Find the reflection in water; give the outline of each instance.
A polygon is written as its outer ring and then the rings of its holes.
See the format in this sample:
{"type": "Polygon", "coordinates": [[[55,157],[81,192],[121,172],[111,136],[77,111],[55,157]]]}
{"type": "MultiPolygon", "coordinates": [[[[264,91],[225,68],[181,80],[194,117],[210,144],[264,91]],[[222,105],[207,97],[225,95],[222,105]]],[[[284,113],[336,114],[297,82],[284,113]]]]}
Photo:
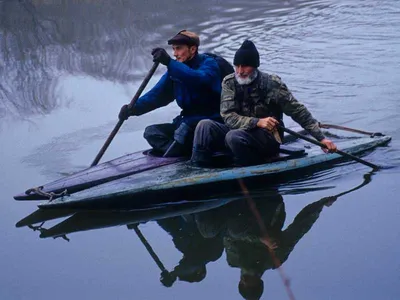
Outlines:
{"type": "Polygon", "coordinates": [[[0,59],[3,63],[4,80],[0,83],[0,96],[6,100],[0,108],[4,112],[16,112],[21,115],[29,115],[33,113],[48,113],[60,104],[56,88],[58,79],[64,74],[85,75],[113,81],[126,82],[136,80],[137,76],[141,75],[146,64],[141,57],[149,51],[151,36],[145,32],[150,27],[153,16],[145,11],[137,12],[124,6],[130,1],[32,1],[0,1],[0,50],[0,59]]]}
{"type": "Polygon", "coordinates": [[[49,58],[43,50],[55,42],[59,43],[58,29],[56,23],[38,13],[34,5],[28,1],[2,1],[0,4],[0,59],[3,65],[1,66],[3,76],[0,82],[0,97],[5,100],[1,102],[0,112],[3,117],[7,112],[17,112],[22,115],[26,115],[39,112],[47,113],[53,109],[57,104],[57,97],[48,97],[49,93],[54,96],[55,79],[52,74],[51,67],[46,62],[49,58]]]}
{"type": "MultiPolygon", "coordinates": [[[[109,87],[114,82],[129,82],[143,77],[152,63],[148,53],[153,46],[165,46],[165,40],[184,27],[200,34],[203,50],[221,54],[229,60],[244,38],[253,38],[259,47],[263,60],[261,69],[282,75],[299,99],[312,109],[320,121],[383,132],[394,137],[392,145],[367,156],[372,161],[399,166],[399,80],[400,34],[399,1],[379,1],[331,0],[282,0],[259,1],[182,0],[178,1],[132,0],[63,1],[59,0],[0,0],[0,121],[11,113],[35,120],[35,114],[50,113],[56,117],[64,117],[49,137],[45,129],[50,124],[38,122],[41,130],[34,138],[39,140],[44,134],[41,158],[35,162],[35,169],[40,163],[53,180],[58,175],[54,170],[70,171],[71,167],[63,165],[54,156],[59,155],[64,161],[76,157],[81,164],[90,163],[99,147],[78,152],[76,145],[84,140],[104,140],[115,123],[93,128],[71,128],[65,118],[76,112],[69,109],[54,111],[65,105],[64,91],[89,82],[91,89],[107,86],[104,90],[116,95],[115,90],[109,87]],[[73,83],[66,86],[64,76],[72,79],[73,83]],[[47,142],[54,141],[53,148],[47,142]]],[[[85,258],[85,253],[70,252],[70,246],[62,251],[59,247],[64,241],[42,243],[23,239],[20,245],[16,239],[31,230],[26,227],[14,235],[7,224],[4,228],[6,235],[4,253],[5,272],[3,293],[11,292],[14,278],[21,278],[17,291],[43,300],[42,288],[35,289],[37,270],[49,270],[50,278],[75,279],[70,290],[57,280],[50,281],[49,291],[73,291],[73,295],[81,295],[79,278],[91,277],[108,282],[109,278],[100,277],[90,268],[79,277],[75,272],[80,260],[85,258]],[[60,254],[53,258],[42,253],[63,253],[64,266],[73,266],[60,272],[53,267],[59,262],[60,254]],[[39,244],[46,248],[40,253],[34,251],[40,251],[39,244]],[[31,251],[26,251],[27,242],[31,251]]],[[[355,228],[358,235],[356,239],[349,238],[348,253],[335,253],[329,261],[334,264],[353,254],[354,263],[342,281],[342,265],[331,266],[335,270],[320,268],[316,274],[331,276],[336,282],[330,291],[354,299],[364,293],[366,297],[395,299],[399,289],[396,285],[396,247],[389,241],[397,241],[378,234],[380,238],[371,240],[362,238],[365,229],[355,228]],[[371,258],[377,252],[387,258],[384,265],[375,259],[357,259],[364,246],[371,258]],[[360,277],[361,281],[348,284],[353,275],[359,275],[360,268],[374,271],[360,277]]],[[[392,209],[377,204],[373,197],[395,199],[398,188],[398,168],[379,173],[380,179],[361,193],[369,201],[357,201],[345,207],[338,207],[336,212],[349,220],[354,217],[357,222],[364,222],[363,216],[357,213],[357,203],[362,202],[366,211],[379,212],[376,231],[386,233],[397,226],[394,200],[392,209]]],[[[111,214],[101,217],[95,227],[95,214],[86,215],[86,224],[74,222],[66,229],[50,227],[63,220],[57,219],[47,222],[40,227],[42,237],[51,237],[65,234],[75,242],[85,243],[71,232],[120,224],[139,223],[158,218],[158,214],[138,219],[138,212],[132,212],[133,216],[124,218],[125,214],[111,214]]],[[[121,288],[119,294],[122,298],[131,296],[132,290],[125,291],[124,287],[132,285],[132,276],[113,274],[121,286],[111,282],[105,290],[85,283],[83,289],[104,298],[104,292],[121,288]]],[[[325,185],[339,186],[345,180],[340,173],[348,170],[357,174],[366,168],[353,165],[335,170],[334,177],[324,173],[325,185]]],[[[224,255],[213,269],[207,264],[208,277],[236,275],[240,267],[221,270],[219,265],[228,266],[224,255]]],[[[294,195],[286,198],[287,190],[294,187],[307,188],[318,181],[309,177],[291,184],[283,194],[288,215],[293,204],[287,198],[305,199],[294,195]]],[[[25,168],[18,168],[16,161],[8,177],[26,181],[32,172],[25,168]]],[[[36,216],[22,226],[36,226],[52,216],[36,216]]],[[[302,239],[289,256],[292,263],[306,241],[302,239]]],[[[205,280],[190,287],[199,293],[210,281],[205,280]]],[[[102,270],[119,268],[118,262],[113,260],[108,267],[106,263],[100,265],[102,270]]],[[[311,210],[315,208],[314,220],[322,206],[314,205],[309,211],[309,221],[313,221],[311,210]]],[[[314,278],[295,278],[297,283],[308,285],[314,278]]],[[[32,161],[31,151],[27,145],[21,155],[32,161]]],[[[95,113],[109,115],[107,104],[100,107],[95,113]]],[[[12,211],[5,211],[4,225],[17,207],[14,203],[12,211]]],[[[4,178],[5,192],[13,187],[13,182],[4,178]]],[[[325,210],[321,215],[322,221],[336,211],[325,210]]],[[[181,298],[188,298],[185,293],[194,291],[183,286],[181,298]]],[[[106,118],[97,118],[94,126],[106,123],[106,118]]],[[[115,239],[114,230],[100,232],[115,239]]],[[[144,128],[141,118],[133,130],[144,128]]],[[[342,242],[341,238],[330,236],[332,243],[342,242]]],[[[132,93],[128,84],[124,85],[129,99],[132,93]]],[[[135,292],[143,286],[141,282],[133,284],[135,292]]],[[[5,140],[16,131],[3,132],[5,140]]],[[[74,99],[85,99],[78,90],[74,99]]],[[[155,222],[150,225],[151,230],[158,232],[155,222]]],[[[143,270],[128,274],[143,276],[143,270]]],[[[87,253],[98,253],[94,245],[87,253]]],[[[321,228],[321,223],[315,222],[313,229],[321,228]]],[[[60,213],[56,218],[71,218],[60,213]]],[[[28,140],[29,133],[18,138],[28,140]]],[[[171,289],[180,289],[177,281],[171,289]]],[[[154,246],[154,250],[159,254],[162,249],[154,246]]],[[[276,272],[265,272],[264,278],[276,272]]],[[[312,284],[323,282],[319,277],[312,284]]],[[[321,191],[317,193],[328,195],[329,191],[321,191]]],[[[112,258],[114,248],[108,249],[112,258]]],[[[131,238],[134,231],[126,231],[131,238]]],[[[306,218],[307,209],[300,217],[306,218]]],[[[178,265],[182,254],[174,263],[178,265]]],[[[326,292],[323,286],[318,292],[326,292]]],[[[84,264],[91,266],[90,260],[84,264]]]]}
{"type": "Polygon", "coordinates": [[[239,268],[241,272],[238,285],[239,293],[246,299],[259,299],[263,293],[264,287],[262,277],[265,271],[278,268],[285,262],[299,241],[311,228],[319,217],[324,206],[332,205],[332,201],[317,201],[307,206],[300,211],[292,223],[283,230],[286,216],[284,203],[282,198],[278,193],[275,198],[261,199],[255,203],[262,220],[261,228],[254,215],[245,201],[234,203],[222,208],[202,213],[196,216],[197,223],[203,235],[209,237],[221,234],[226,253],[227,263],[233,268],[239,268]],[[268,238],[264,236],[262,228],[268,233],[268,238]]]}
{"type": "Polygon", "coordinates": [[[191,282],[201,282],[207,276],[207,264],[220,259],[224,250],[228,265],[241,271],[238,280],[239,293],[246,299],[259,299],[264,290],[262,276],[268,270],[273,270],[282,266],[287,260],[297,244],[312,227],[318,219],[323,209],[332,205],[339,197],[359,189],[371,182],[372,171],[364,175],[364,181],[359,185],[336,195],[323,198],[306,206],[297,214],[292,223],[284,228],[286,215],[282,194],[269,190],[263,194],[259,191],[247,193],[240,198],[222,198],[218,200],[198,202],[187,202],[134,211],[89,211],[39,210],[22,219],[17,223],[17,227],[27,226],[35,231],[39,229],[41,238],[51,237],[55,238],[60,237],[68,241],[67,234],[82,231],[126,224],[128,228],[134,230],[162,272],[160,280],[164,286],[171,287],[176,280],[191,282]],[[182,253],[182,257],[172,270],[168,271],[139,229],[138,225],[149,221],[156,221],[158,225],[172,237],[172,241],[176,249],[182,253]],[[49,229],[42,227],[46,221],[69,216],[72,216],[49,229]],[[39,226],[32,225],[40,222],[39,226]]]}
{"type": "Polygon", "coordinates": [[[197,222],[195,220],[195,216],[191,215],[186,215],[165,219],[157,221],[158,225],[171,235],[174,246],[184,255],[177,265],[170,274],[182,281],[191,282],[200,282],[205,278],[207,271],[206,267],[207,263],[218,260],[221,256],[224,248],[223,243],[220,237],[216,235],[210,236],[205,236],[199,231],[197,222]]]}

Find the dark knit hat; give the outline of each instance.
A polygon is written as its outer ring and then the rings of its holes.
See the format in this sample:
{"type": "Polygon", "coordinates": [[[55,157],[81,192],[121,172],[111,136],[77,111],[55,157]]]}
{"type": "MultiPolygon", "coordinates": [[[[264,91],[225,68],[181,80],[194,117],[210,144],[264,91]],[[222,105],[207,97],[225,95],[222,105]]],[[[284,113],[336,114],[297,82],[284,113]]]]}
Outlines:
{"type": "Polygon", "coordinates": [[[181,30],[181,31],[177,33],[174,37],[169,40],[168,39],[168,44],[183,45],[194,46],[192,45],[199,47],[200,43],[200,40],[198,35],[193,32],[186,30],[181,30]]]}
{"type": "Polygon", "coordinates": [[[250,66],[256,68],[258,68],[260,64],[259,54],[253,42],[249,40],[245,40],[241,46],[237,51],[235,54],[233,62],[235,66],[241,65],[250,66]]]}
{"type": "Polygon", "coordinates": [[[262,279],[260,279],[255,283],[251,285],[246,285],[241,282],[240,282],[238,286],[239,292],[242,297],[247,300],[256,300],[260,299],[264,291],[264,283],[262,279]]]}

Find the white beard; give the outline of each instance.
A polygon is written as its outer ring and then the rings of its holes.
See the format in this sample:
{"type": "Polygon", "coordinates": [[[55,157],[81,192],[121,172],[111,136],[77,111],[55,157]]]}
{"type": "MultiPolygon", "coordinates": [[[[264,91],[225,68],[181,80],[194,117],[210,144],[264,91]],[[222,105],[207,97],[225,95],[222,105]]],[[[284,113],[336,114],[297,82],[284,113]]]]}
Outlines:
{"type": "Polygon", "coordinates": [[[248,85],[252,83],[256,78],[258,74],[258,72],[256,68],[248,77],[244,78],[241,78],[235,71],[235,78],[239,84],[240,85],[248,85]]]}

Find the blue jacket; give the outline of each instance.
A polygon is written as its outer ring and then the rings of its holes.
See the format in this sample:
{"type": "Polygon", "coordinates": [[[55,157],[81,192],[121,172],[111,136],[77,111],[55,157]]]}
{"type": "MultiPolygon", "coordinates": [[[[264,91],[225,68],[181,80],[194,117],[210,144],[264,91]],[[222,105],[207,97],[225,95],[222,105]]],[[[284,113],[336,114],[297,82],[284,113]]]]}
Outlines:
{"type": "Polygon", "coordinates": [[[219,111],[220,111],[221,83],[222,80],[219,67],[215,59],[204,54],[198,54],[189,61],[184,63],[171,59],[167,67],[167,71],[153,88],[144,95],[138,99],[135,105],[135,115],[141,115],[158,108],[167,105],[175,100],[182,110],[180,116],[174,119],[174,123],[178,125],[183,121],[189,125],[196,125],[201,119],[210,119],[222,121],[219,111]]]}

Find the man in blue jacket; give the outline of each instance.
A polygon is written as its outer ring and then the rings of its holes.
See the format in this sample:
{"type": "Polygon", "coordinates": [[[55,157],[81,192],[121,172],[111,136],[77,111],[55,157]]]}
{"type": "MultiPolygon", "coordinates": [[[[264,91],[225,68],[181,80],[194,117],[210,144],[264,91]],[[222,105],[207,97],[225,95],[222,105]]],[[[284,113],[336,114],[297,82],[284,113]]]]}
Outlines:
{"type": "Polygon", "coordinates": [[[176,60],[172,60],[164,48],[156,48],[152,50],[153,61],[161,63],[167,67],[167,71],[150,91],[138,99],[133,109],[129,110],[128,105],[123,106],[119,114],[120,120],[125,120],[132,115],[141,115],[168,104],[175,100],[182,111],[171,123],[159,124],[148,126],[144,132],[144,136],[155,152],[165,156],[190,156],[192,148],[194,130],[198,122],[203,119],[209,119],[222,122],[219,111],[221,90],[221,73],[217,61],[208,55],[198,53],[198,48],[200,44],[200,40],[197,34],[183,29],[168,42],[172,47],[176,60]]]}

